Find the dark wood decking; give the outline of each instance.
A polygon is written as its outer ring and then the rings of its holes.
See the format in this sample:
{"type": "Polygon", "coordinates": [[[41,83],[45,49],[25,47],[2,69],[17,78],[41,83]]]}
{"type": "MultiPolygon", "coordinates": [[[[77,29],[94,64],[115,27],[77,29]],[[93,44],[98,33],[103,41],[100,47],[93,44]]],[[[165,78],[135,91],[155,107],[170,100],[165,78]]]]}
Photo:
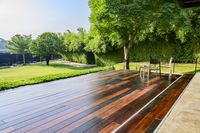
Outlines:
{"type": "MultiPolygon", "coordinates": [[[[161,78],[155,76],[151,78],[149,82],[147,83],[142,82],[139,76],[139,73],[135,71],[125,71],[121,70],[119,71],[113,71],[86,75],[69,79],[63,80],[31,86],[22,87],[18,89],[2,92],[0,94],[0,132],[8,132],[21,133],[26,132],[35,133],[39,132],[46,133],[57,132],[61,133],[72,132],[86,132],[90,133],[101,132],[109,132],[113,131],[139,110],[152,99],[161,92],[179,76],[175,76],[171,81],[165,75],[161,78]]],[[[154,129],[162,119],[188,83],[191,77],[185,75],[169,88],[168,91],[159,97],[151,104],[130,121],[117,131],[119,132],[130,131],[150,131],[154,129]]]]}
{"type": "Polygon", "coordinates": [[[162,94],[157,98],[150,104],[145,108],[142,110],[134,117],[118,130],[117,133],[122,133],[127,132],[132,133],[130,132],[139,133],[144,133],[142,132],[150,133],[154,131],[155,129],[160,123],[170,109],[173,105],[177,99],[186,87],[190,81],[193,76],[194,75],[184,75],[184,76],[170,87],[162,94]]]}

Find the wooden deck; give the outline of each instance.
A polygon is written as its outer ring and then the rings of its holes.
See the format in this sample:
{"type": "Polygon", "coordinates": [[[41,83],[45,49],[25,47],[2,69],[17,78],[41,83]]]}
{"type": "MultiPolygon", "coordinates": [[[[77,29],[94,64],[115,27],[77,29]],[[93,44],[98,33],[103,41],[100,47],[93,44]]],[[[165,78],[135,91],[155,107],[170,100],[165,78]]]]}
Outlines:
{"type": "Polygon", "coordinates": [[[45,133],[57,132],[60,133],[73,132],[77,133],[82,132],[86,132],[91,133],[100,132],[104,133],[113,131],[119,128],[116,132],[137,132],[153,131],[160,122],[181,93],[189,82],[192,76],[188,75],[183,76],[166,91],[140,112],[137,112],[145,105],[178,78],[180,76],[174,75],[172,80],[169,80],[165,74],[161,78],[153,76],[147,84],[141,80],[137,71],[125,71],[121,70],[119,71],[114,71],[91,74],[73,78],[56,81],[37,85],[21,87],[13,90],[5,91],[0,93],[0,133],[9,133],[7,132],[21,133],[25,132],[34,133],[40,132],[45,133]],[[126,120],[135,114],[135,116],[129,121],[126,120]]]}

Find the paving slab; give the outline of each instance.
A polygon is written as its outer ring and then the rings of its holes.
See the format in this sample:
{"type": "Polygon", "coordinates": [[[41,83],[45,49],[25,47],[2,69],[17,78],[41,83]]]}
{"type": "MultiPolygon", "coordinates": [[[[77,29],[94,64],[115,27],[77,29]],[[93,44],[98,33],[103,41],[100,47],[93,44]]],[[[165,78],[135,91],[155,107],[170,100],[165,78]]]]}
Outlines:
{"type": "Polygon", "coordinates": [[[56,62],[62,64],[63,64],[75,67],[84,68],[96,67],[98,65],[94,64],[86,64],[73,62],[60,60],[56,62]]]}

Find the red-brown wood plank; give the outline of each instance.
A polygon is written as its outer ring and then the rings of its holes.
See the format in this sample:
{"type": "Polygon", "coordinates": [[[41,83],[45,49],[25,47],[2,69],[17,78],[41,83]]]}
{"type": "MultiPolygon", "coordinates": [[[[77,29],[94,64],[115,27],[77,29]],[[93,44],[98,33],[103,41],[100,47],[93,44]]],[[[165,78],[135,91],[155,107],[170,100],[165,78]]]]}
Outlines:
{"type": "Polygon", "coordinates": [[[143,133],[148,131],[152,131],[155,129],[173,105],[174,103],[183,91],[188,84],[191,78],[192,77],[182,76],[184,77],[177,82],[176,81],[175,85],[170,88],[169,89],[169,90],[165,92],[166,94],[161,95],[160,98],[157,99],[158,101],[148,107],[142,111],[132,119],[125,125],[119,130],[117,132],[121,133],[124,132],[128,132],[133,133],[131,132],[138,133],[143,133]]]}

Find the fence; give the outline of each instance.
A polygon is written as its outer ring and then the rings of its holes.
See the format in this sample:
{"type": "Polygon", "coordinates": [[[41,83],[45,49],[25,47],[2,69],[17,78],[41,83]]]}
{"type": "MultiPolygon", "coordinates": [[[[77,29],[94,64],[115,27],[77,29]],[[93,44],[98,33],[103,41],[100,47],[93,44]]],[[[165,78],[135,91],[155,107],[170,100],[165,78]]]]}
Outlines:
{"type": "MultiPolygon", "coordinates": [[[[15,64],[21,64],[23,60],[22,57],[22,55],[18,54],[3,53],[0,53],[0,66],[9,66],[15,64]]],[[[41,60],[38,58],[40,57],[34,57],[30,54],[26,54],[25,56],[26,58],[26,62],[29,63],[41,60]]]]}

